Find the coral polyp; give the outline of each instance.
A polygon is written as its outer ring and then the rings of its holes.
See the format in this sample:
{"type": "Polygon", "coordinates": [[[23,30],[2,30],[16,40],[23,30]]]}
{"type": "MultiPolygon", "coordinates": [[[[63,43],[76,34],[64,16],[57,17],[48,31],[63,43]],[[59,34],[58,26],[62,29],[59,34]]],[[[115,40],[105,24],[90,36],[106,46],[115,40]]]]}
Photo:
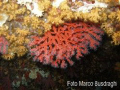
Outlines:
{"type": "Polygon", "coordinates": [[[74,63],[71,58],[75,55],[78,60],[86,54],[89,53],[89,50],[96,50],[97,46],[101,45],[100,44],[101,39],[102,40],[101,36],[103,35],[103,31],[96,27],[94,24],[90,23],[86,23],[79,21],[76,22],[64,23],[64,25],[58,26],[53,25],[52,30],[45,33],[43,37],[33,36],[33,41],[29,44],[31,55],[35,56],[34,58],[35,62],[37,60],[42,63],[45,64],[50,64],[54,67],[66,68],[68,62],[71,65],[75,64],[74,63]]]}

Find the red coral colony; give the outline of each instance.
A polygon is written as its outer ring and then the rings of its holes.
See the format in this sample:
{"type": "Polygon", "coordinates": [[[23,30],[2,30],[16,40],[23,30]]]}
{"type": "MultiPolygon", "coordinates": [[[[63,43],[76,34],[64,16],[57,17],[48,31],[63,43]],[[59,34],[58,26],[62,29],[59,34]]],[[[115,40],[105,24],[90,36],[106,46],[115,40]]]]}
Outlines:
{"type": "Polygon", "coordinates": [[[70,63],[68,64],[72,65],[75,63],[71,60],[72,56],[75,56],[78,61],[82,56],[90,52],[89,51],[90,49],[94,50],[100,45],[100,41],[102,40],[101,36],[103,35],[103,31],[98,27],[97,27],[93,24],[89,23],[85,23],[80,21],[78,22],[79,21],[75,22],[65,23],[64,24],[60,26],[56,26],[54,25],[52,26],[52,30],[45,33],[44,36],[40,37],[36,36],[32,36],[33,40],[30,42],[29,46],[31,55],[34,56],[34,60],[36,61],[37,60],[44,64],[50,64],[54,67],[59,68],[57,67],[65,68],[67,67],[67,63],[70,63]]]}
{"type": "Polygon", "coordinates": [[[8,42],[4,37],[0,36],[0,53],[2,54],[6,54],[8,51],[8,46],[9,46],[8,42]]]}

